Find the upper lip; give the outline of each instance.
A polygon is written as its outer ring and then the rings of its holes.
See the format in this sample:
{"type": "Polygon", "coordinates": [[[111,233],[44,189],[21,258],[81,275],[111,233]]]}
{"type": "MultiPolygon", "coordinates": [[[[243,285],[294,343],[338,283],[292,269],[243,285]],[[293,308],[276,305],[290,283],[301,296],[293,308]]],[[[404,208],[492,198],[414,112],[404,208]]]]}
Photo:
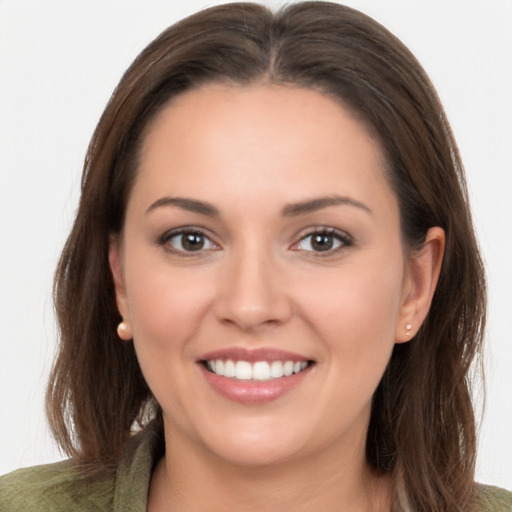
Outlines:
{"type": "Polygon", "coordinates": [[[201,356],[198,360],[198,362],[221,359],[222,360],[228,360],[253,362],[264,361],[282,361],[307,362],[312,359],[299,354],[272,348],[261,348],[249,349],[241,347],[232,347],[209,352],[201,356]]]}

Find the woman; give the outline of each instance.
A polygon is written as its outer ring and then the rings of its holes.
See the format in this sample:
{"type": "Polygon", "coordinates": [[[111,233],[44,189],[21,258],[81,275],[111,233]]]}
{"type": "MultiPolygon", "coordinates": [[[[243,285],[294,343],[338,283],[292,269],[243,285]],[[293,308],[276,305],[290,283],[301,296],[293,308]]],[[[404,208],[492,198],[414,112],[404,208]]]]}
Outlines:
{"type": "Polygon", "coordinates": [[[463,172],[447,121],[427,76],[407,49],[380,25],[358,12],[332,3],[295,4],[276,14],[254,4],[235,4],[206,10],[171,27],[142,52],[120,82],[93,136],[85,167],[79,212],[58,267],[55,291],[62,341],[48,390],[48,413],[55,435],[72,460],[8,475],[1,483],[1,504],[7,510],[267,510],[501,510],[511,507],[511,493],[474,485],[475,427],[467,380],[468,369],[480,347],[485,315],[485,284],[467,203],[463,172]]]}

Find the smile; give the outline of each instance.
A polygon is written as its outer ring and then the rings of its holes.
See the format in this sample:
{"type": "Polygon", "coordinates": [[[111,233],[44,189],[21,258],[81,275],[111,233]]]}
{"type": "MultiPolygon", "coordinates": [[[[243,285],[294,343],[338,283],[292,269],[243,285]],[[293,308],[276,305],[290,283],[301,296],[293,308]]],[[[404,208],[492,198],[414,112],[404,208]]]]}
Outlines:
{"type": "Polygon", "coordinates": [[[263,403],[275,400],[290,392],[306,379],[316,365],[316,361],[305,355],[295,353],[272,348],[259,348],[249,349],[242,347],[232,347],[203,354],[196,362],[210,388],[228,400],[244,404],[254,404],[263,403]]]}
{"type": "Polygon", "coordinates": [[[304,371],[310,363],[306,361],[277,360],[271,361],[257,361],[253,363],[242,360],[234,361],[230,359],[226,360],[218,359],[210,359],[205,362],[207,369],[211,372],[217,375],[238,380],[248,381],[266,381],[290,376],[304,371]]]}

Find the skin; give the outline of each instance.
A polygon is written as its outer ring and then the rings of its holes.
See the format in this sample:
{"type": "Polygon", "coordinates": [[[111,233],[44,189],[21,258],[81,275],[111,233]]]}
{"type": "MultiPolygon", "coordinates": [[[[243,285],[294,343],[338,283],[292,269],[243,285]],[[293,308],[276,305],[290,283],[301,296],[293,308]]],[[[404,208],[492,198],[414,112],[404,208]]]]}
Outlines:
{"type": "Polygon", "coordinates": [[[120,336],[133,340],[142,371],[163,411],[167,452],[154,471],[147,510],[326,510],[390,510],[390,483],[387,477],[376,477],[366,467],[364,449],[372,396],[383,374],[395,343],[408,342],[425,319],[436,284],[444,246],[443,230],[432,227],[421,251],[406,250],[401,241],[398,202],[386,179],[381,148],[359,121],[332,99],[315,91],[259,84],[241,88],[212,83],[174,98],[154,119],[146,135],[136,182],[129,198],[123,234],[111,242],[110,261],[116,287],[118,306],[127,328],[120,336]],[[275,348],[299,354],[316,362],[299,386],[273,401],[256,404],[236,403],[218,394],[208,384],[197,361],[206,352],[230,347],[275,348]],[[162,235],[184,227],[199,229],[205,234],[203,250],[184,252],[180,235],[162,235]],[[286,206],[335,195],[351,200],[283,216],[286,206]],[[187,198],[208,203],[219,212],[215,217],[174,204],[155,204],[164,197],[187,198]],[[311,243],[311,234],[327,228],[336,230],[333,250],[319,252],[311,243]]]}

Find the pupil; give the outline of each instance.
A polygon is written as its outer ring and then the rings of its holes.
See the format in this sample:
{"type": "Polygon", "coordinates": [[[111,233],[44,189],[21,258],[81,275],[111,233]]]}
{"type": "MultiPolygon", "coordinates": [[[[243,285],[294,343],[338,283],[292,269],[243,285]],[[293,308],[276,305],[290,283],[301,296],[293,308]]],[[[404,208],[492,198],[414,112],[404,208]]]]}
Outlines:
{"type": "Polygon", "coordinates": [[[318,234],[313,237],[312,242],[312,246],[315,250],[322,251],[326,251],[332,248],[333,244],[333,239],[331,235],[324,235],[318,234]]]}
{"type": "Polygon", "coordinates": [[[189,251],[196,251],[202,249],[204,245],[204,241],[203,236],[199,234],[190,233],[183,235],[182,244],[184,248],[189,251]]]}

